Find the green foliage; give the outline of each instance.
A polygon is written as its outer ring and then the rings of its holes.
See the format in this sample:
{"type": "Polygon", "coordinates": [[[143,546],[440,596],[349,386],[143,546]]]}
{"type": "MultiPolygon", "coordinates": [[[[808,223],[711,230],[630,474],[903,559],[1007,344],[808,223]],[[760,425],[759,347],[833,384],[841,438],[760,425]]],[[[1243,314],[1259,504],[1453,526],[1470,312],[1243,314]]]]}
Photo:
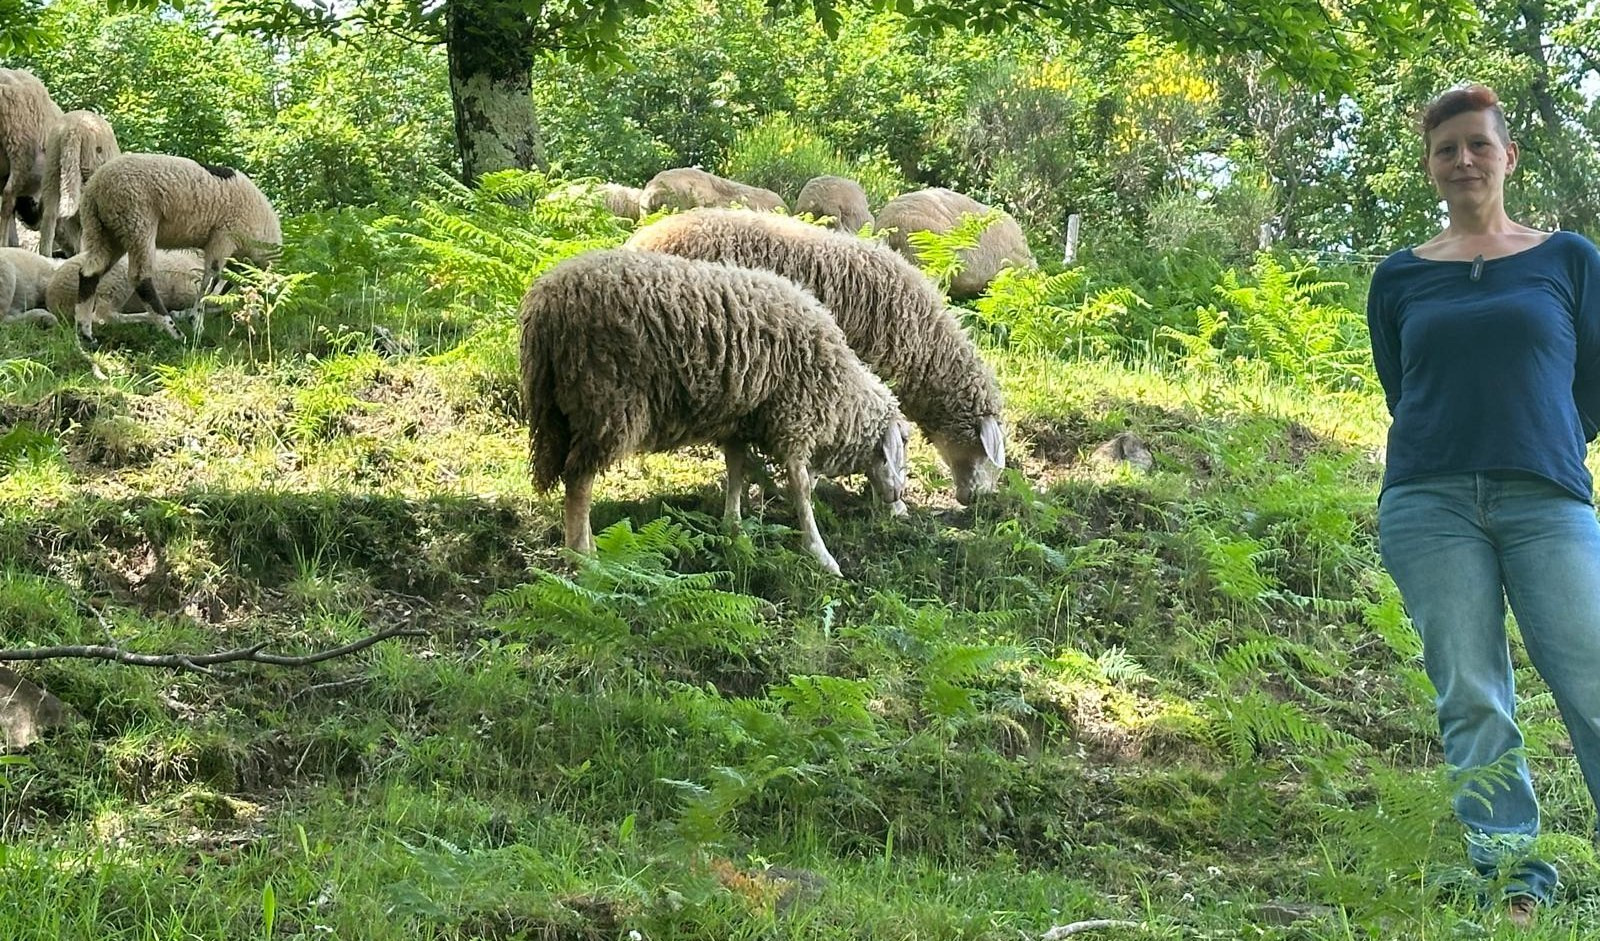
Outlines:
{"type": "Polygon", "coordinates": [[[801,126],[786,113],[770,116],[737,135],[719,172],[726,177],[775,191],[791,205],[806,182],[815,176],[834,175],[853,179],[862,185],[871,204],[880,204],[905,190],[905,183],[896,170],[882,158],[850,162],[826,140],[801,126]]]}
{"type": "Polygon", "coordinates": [[[984,231],[1000,219],[1000,210],[993,209],[981,214],[969,214],[950,230],[942,233],[926,230],[907,233],[906,240],[914,251],[921,269],[940,286],[941,291],[946,291],[964,266],[961,251],[976,248],[984,231]]]}

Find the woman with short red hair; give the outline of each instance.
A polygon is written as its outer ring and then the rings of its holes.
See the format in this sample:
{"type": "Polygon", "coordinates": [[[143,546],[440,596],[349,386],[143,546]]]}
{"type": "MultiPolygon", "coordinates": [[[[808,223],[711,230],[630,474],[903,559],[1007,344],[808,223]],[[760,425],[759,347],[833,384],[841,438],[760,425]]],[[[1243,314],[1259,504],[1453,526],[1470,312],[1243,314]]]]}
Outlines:
{"type": "Polygon", "coordinates": [[[1514,679],[1504,620],[1508,600],[1532,663],[1552,690],[1591,795],[1600,804],[1600,534],[1585,457],[1600,420],[1600,252],[1580,234],[1542,231],[1513,221],[1504,208],[1504,185],[1519,159],[1495,92],[1480,84],[1447,91],[1432,102],[1423,119],[1424,169],[1448,208],[1449,223],[1433,240],[1387,257],[1374,274],[1367,308],[1375,364],[1392,417],[1378,517],[1381,553],[1421,637],[1426,670],[1434,686],[1446,761],[1463,773],[1454,811],[1467,829],[1469,856],[1482,875],[1506,875],[1507,917],[1519,926],[1532,923],[1537,905],[1550,900],[1558,880],[1554,866],[1528,852],[1541,822],[1515,717],[1514,679]]]}

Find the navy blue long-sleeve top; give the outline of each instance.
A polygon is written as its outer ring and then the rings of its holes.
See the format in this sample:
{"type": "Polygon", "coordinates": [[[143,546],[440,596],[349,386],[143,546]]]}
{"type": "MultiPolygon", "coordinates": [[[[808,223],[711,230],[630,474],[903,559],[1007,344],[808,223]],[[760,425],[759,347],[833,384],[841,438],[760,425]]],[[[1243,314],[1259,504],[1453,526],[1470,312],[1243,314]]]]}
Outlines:
{"type": "Polygon", "coordinates": [[[1471,279],[1474,262],[1421,259],[1406,248],[1379,264],[1370,287],[1367,312],[1375,365],[1392,416],[1383,487],[1423,476],[1459,472],[1520,471],[1546,478],[1591,503],[1593,482],[1584,462],[1587,442],[1595,438],[1600,418],[1600,251],[1584,236],[1558,231],[1539,245],[1515,254],[1482,262],[1478,280],[1471,279]]]}

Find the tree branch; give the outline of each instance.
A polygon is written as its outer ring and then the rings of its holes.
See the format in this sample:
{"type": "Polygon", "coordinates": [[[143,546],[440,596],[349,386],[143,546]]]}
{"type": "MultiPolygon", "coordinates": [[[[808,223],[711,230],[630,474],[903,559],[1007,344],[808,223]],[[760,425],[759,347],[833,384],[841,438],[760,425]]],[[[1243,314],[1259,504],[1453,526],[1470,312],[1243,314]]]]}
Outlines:
{"type": "Polygon", "coordinates": [[[0,661],[26,661],[65,658],[99,659],[134,666],[171,668],[210,674],[214,672],[208,668],[216,664],[234,662],[254,662],[293,667],[305,666],[354,653],[387,639],[404,636],[426,636],[428,632],[418,628],[389,628],[337,648],[302,656],[283,655],[266,652],[267,640],[249,647],[207,654],[139,654],[104,645],[76,645],[0,650],[0,661]]]}

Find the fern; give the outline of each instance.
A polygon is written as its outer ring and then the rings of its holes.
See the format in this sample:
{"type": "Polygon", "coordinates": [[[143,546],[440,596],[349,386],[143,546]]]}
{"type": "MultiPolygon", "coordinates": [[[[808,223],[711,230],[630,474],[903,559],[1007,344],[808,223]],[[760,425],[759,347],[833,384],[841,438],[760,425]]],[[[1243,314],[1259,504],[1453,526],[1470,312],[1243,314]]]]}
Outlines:
{"type": "Polygon", "coordinates": [[[977,247],[983,232],[1000,219],[1001,213],[997,208],[986,212],[966,214],[956,226],[944,233],[922,231],[907,233],[906,240],[916,253],[921,267],[939,286],[942,291],[947,291],[950,285],[963,268],[964,261],[960,253],[977,247]]]}

